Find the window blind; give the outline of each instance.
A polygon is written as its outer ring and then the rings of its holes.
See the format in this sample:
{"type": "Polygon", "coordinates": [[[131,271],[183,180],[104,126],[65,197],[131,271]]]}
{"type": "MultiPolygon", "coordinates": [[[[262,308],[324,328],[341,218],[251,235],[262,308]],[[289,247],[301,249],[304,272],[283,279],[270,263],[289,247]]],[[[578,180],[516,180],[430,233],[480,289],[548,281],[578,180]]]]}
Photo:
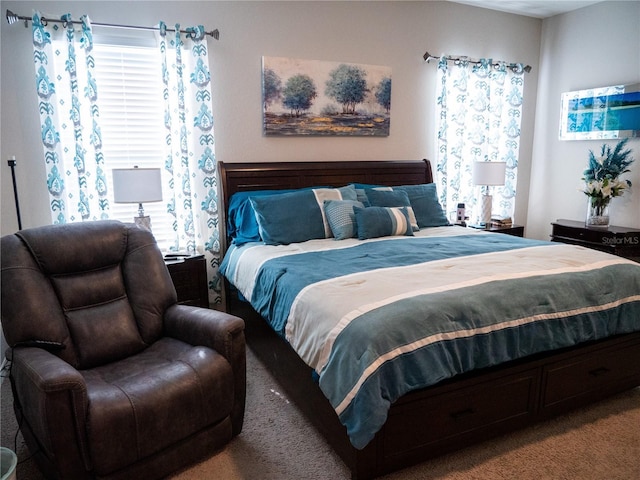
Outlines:
{"type": "Polygon", "coordinates": [[[131,223],[138,212],[138,204],[113,203],[113,189],[112,168],[162,168],[163,201],[143,204],[145,214],[151,217],[152,231],[161,249],[166,250],[173,244],[172,216],[167,211],[167,205],[172,196],[164,164],[165,128],[163,122],[164,113],[163,109],[160,55],[156,48],[135,46],[95,44],[93,50],[100,116],[100,122],[110,198],[111,218],[131,223]]]}

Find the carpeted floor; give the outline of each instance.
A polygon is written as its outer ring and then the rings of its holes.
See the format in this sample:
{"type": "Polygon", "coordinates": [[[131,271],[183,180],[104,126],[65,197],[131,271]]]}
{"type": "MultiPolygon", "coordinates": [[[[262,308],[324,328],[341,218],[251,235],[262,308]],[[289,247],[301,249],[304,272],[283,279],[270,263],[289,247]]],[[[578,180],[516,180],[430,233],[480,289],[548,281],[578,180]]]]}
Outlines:
{"type": "MultiPolygon", "coordinates": [[[[444,456],[384,477],[388,480],[440,479],[445,480],[500,479],[537,480],[640,480],[640,387],[588,408],[456,453],[444,456]]],[[[288,480],[309,479],[336,480],[350,478],[349,471],[297,409],[280,391],[278,386],[249,349],[247,354],[248,376],[248,398],[243,432],[223,449],[201,463],[172,476],[171,480],[204,479],[288,480]]],[[[20,463],[17,472],[17,480],[39,480],[43,478],[31,460],[19,434],[14,444],[17,428],[11,405],[11,395],[8,380],[4,379],[1,389],[1,445],[17,451],[20,463]]]]}

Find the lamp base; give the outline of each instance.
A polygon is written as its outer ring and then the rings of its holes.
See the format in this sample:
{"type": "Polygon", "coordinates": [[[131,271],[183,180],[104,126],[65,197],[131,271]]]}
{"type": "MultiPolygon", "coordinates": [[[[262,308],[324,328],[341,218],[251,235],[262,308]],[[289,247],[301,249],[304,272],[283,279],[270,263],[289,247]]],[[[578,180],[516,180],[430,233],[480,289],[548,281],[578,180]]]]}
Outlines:
{"type": "Polygon", "coordinates": [[[142,228],[151,232],[151,226],[150,217],[148,216],[136,216],[138,217],[134,217],[134,223],[138,226],[142,228]]]}
{"type": "Polygon", "coordinates": [[[483,195],[482,198],[480,216],[479,221],[480,225],[485,226],[489,226],[491,222],[492,204],[492,195],[483,195]]]}

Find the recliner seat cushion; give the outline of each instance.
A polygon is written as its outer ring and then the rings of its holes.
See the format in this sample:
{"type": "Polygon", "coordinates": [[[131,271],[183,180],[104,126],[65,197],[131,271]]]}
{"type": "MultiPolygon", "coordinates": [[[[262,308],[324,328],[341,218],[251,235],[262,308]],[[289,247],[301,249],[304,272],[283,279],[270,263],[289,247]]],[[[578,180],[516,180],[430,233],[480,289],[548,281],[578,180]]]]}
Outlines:
{"type": "Polygon", "coordinates": [[[218,353],[206,347],[189,345],[171,338],[163,338],[139,354],[112,364],[80,372],[86,379],[89,403],[88,422],[89,441],[95,473],[106,474],[145,458],[197,432],[206,426],[214,425],[230,415],[234,398],[234,379],[230,364],[218,353]]]}

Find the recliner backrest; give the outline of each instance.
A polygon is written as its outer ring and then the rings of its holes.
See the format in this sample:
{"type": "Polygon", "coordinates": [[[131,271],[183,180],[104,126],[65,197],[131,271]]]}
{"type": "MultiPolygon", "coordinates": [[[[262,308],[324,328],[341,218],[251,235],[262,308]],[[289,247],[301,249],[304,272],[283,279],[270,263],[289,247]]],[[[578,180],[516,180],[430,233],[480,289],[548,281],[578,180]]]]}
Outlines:
{"type": "Polygon", "coordinates": [[[25,230],[2,238],[2,326],[9,346],[32,345],[47,348],[78,369],[90,368],[118,360],[139,352],[162,336],[162,318],[165,310],[176,301],[176,293],[153,235],[145,229],[115,221],[98,221],[41,227],[25,230]]]}

